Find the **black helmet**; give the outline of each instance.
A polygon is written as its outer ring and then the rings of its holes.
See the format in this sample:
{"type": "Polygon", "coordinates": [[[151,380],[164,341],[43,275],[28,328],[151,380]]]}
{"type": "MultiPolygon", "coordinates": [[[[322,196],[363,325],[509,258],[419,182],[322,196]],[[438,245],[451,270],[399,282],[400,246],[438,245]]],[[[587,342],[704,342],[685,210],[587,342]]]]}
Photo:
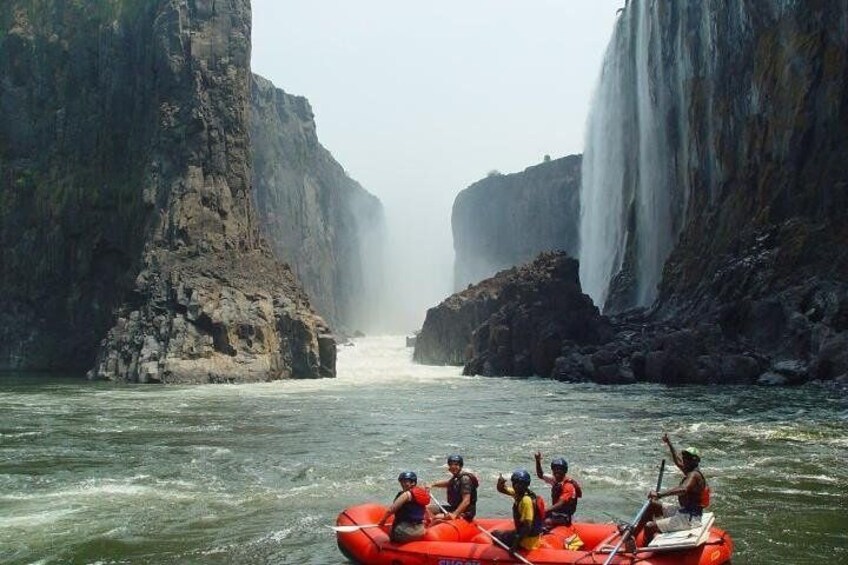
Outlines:
{"type": "Polygon", "coordinates": [[[452,454],[447,457],[447,463],[449,464],[453,463],[457,463],[461,466],[465,465],[464,464],[464,461],[462,456],[457,454],[452,454]]]}
{"type": "Polygon", "coordinates": [[[412,481],[415,484],[417,484],[417,476],[415,472],[409,471],[405,471],[400,473],[398,477],[398,482],[406,480],[412,481]]]}
{"type": "Polygon", "coordinates": [[[567,461],[563,458],[556,458],[551,461],[550,466],[552,470],[554,469],[561,468],[565,474],[568,472],[568,465],[567,461]]]}
{"type": "Polygon", "coordinates": [[[524,484],[525,486],[529,486],[531,482],[531,478],[529,472],[524,469],[518,469],[513,472],[511,476],[511,481],[514,483],[524,484]]]}

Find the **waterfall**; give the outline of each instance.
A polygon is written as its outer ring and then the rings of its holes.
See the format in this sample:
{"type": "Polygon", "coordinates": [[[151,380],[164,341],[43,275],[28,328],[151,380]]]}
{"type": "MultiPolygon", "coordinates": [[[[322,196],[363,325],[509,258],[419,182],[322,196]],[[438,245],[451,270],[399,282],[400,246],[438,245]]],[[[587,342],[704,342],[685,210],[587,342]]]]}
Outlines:
{"type": "Polygon", "coordinates": [[[584,290],[598,306],[605,303],[611,277],[621,268],[626,235],[625,224],[625,197],[623,183],[628,144],[625,136],[633,129],[626,124],[632,117],[625,89],[627,82],[624,77],[628,68],[622,54],[626,54],[627,35],[622,32],[622,23],[620,19],[606,53],[600,77],[593,100],[587,125],[582,170],[580,228],[580,278],[584,290]]]}
{"type": "Polygon", "coordinates": [[[678,118],[680,67],[674,58],[673,46],[664,41],[666,34],[676,39],[675,30],[662,30],[661,3],[654,0],[638,1],[633,0],[620,17],[607,51],[588,120],[582,172],[580,233],[580,276],[584,289],[598,305],[610,307],[612,286],[625,298],[617,297],[615,308],[650,305],[656,297],[664,263],[673,247],[688,198],[678,170],[681,122],[678,118]],[[672,135],[679,141],[673,145],[672,135]]]}

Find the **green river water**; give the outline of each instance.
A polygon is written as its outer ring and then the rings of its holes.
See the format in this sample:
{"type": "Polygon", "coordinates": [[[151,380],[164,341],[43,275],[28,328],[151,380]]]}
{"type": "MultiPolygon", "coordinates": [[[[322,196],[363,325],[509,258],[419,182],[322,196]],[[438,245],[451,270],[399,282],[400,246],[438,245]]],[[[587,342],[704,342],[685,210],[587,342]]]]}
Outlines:
{"type": "MultiPolygon", "coordinates": [[[[389,502],[397,490],[397,473],[414,469],[425,482],[445,478],[444,455],[453,452],[465,454],[466,466],[481,476],[480,515],[508,516],[510,501],[493,490],[496,477],[522,466],[532,470],[532,451],[567,457],[573,475],[584,484],[579,518],[601,521],[632,518],[655,482],[659,460],[667,455],[659,436],[666,430],[679,448],[690,444],[701,448],[703,470],[712,487],[717,525],[729,531],[737,544],[733,564],[848,564],[848,398],[815,386],[792,389],[574,385],[538,379],[498,379],[461,377],[457,368],[413,366],[402,337],[358,339],[353,347],[340,347],[337,379],[236,386],[218,385],[189,387],[119,386],[68,378],[0,375],[0,563],[198,563],[345,564],[328,527],[342,508],[365,501],[389,502]]],[[[666,487],[679,479],[673,470],[666,473],[666,487]]]]}

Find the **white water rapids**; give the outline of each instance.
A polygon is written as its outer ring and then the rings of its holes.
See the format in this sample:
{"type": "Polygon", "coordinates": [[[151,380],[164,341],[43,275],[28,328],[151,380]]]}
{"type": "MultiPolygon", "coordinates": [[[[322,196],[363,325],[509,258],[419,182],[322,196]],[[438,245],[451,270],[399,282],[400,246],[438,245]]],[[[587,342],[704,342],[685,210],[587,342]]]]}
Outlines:
{"type": "MultiPolygon", "coordinates": [[[[807,547],[819,547],[822,562],[844,562],[848,555],[845,460],[848,455],[848,402],[816,387],[777,390],[745,387],[668,389],[654,385],[604,386],[533,379],[462,377],[459,368],[415,366],[401,336],[365,338],[339,350],[338,379],[242,385],[171,386],[94,384],[81,379],[0,375],[0,562],[18,564],[214,563],[328,565],[345,563],[328,528],[342,508],[367,501],[389,502],[396,493],[398,472],[411,468],[426,482],[445,478],[444,457],[458,451],[481,479],[480,514],[507,517],[511,502],[494,491],[497,475],[533,465],[532,451],[541,449],[546,459],[564,455],[585,490],[578,513],[583,520],[631,519],[656,479],[658,461],[667,455],[659,435],[667,430],[678,445],[696,444],[703,453],[704,470],[712,487],[718,524],[732,533],[738,547],[734,563],[805,563],[807,547]]],[[[665,486],[676,482],[675,472],[668,470],[665,486]]]]}

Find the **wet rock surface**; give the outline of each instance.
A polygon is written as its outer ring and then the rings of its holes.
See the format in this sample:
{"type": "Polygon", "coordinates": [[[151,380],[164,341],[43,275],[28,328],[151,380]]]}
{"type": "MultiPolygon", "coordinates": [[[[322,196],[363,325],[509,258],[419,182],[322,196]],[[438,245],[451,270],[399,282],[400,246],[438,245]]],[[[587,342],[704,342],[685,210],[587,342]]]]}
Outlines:
{"type": "Polygon", "coordinates": [[[839,389],[848,377],[848,334],[837,321],[845,303],[838,293],[826,293],[827,301],[814,291],[815,304],[831,304],[827,311],[837,318],[810,322],[817,315],[809,309],[804,317],[784,311],[779,300],[752,308],[751,321],[760,330],[741,332],[726,320],[664,317],[659,310],[633,309],[611,317],[603,316],[580,289],[576,261],[561,253],[546,253],[522,267],[510,269],[452,296],[429,312],[415,345],[414,360],[421,363],[463,365],[465,374],[497,376],[537,376],[570,382],[593,382],[604,384],[658,383],[668,385],[710,385],[757,384],[768,386],[793,386],[812,381],[829,382],[839,389]],[[775,318],[788,320],[784,326],[775,325],[775,318]]]}

